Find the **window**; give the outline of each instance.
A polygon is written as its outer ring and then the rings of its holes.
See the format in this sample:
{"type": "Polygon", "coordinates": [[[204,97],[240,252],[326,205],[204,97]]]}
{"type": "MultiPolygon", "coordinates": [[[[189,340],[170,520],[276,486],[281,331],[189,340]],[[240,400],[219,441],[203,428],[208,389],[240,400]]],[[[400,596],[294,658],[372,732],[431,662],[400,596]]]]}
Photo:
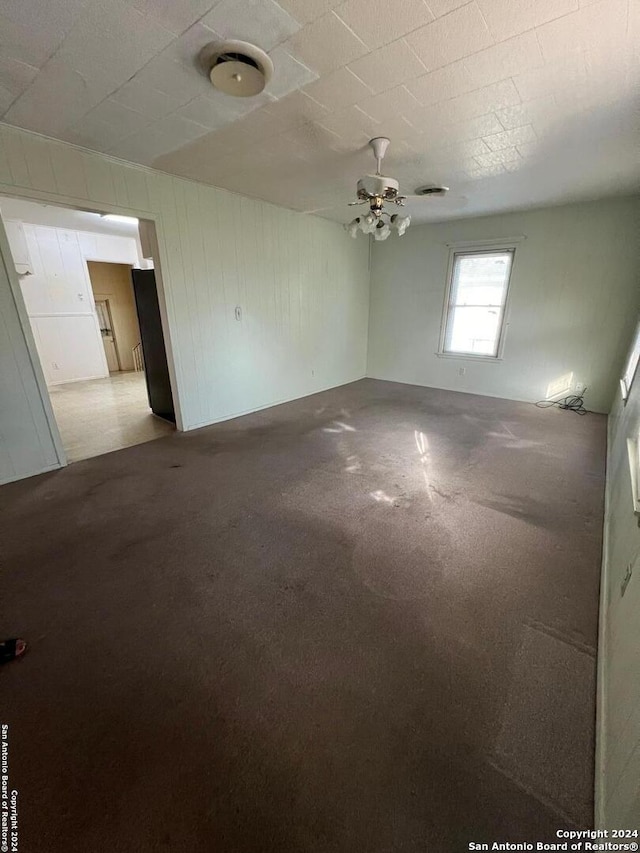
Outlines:
{"type": "Polygon", "coordinates": [[[514,253],[513,249],[454,252],[451,265],[441,347],[441,354],[455,354],[488,358],[498,358],[502,340],[506,300],[514,253]]]}
{"type": "Polygon", "coordinates": [[[640,322],[636,329],[632,346],[625,367],[622,377],[620,381],[623,401],[628,398],[635,376],[640,358],[640,322]]]}

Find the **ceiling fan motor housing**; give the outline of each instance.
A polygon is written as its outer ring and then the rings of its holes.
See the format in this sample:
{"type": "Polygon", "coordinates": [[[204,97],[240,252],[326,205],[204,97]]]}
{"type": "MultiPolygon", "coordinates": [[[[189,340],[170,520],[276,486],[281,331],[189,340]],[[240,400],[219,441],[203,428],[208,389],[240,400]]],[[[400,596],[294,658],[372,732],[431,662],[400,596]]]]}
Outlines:
{"type": "Polygon", "coordinates": [[[394,200],[398,195],[399,189],[399,185],[398,181],[392,178],[380,175],[367,175],[360,179],[357,184],[357,196],[361,199],[369,199],[378,197],[387,200],[394,200]]]}

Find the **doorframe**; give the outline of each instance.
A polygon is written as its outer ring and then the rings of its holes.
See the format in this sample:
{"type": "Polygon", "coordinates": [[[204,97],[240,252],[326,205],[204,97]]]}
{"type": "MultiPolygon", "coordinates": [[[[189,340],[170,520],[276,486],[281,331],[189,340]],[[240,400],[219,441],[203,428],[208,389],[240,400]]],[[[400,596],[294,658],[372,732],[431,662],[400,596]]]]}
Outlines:
{"type": "MultiPolygon", "coordinates": [[[[0,196],[50,204],[60,207],[100,214],[109,213],[133,217],[153,224],[153,245],[157,247],[159,257],[153,259],[160,310],[163,336],[165,344],[177,431],[184,430],[173,348],[168,315],[163,270],[168,268],[161,214],[122,206],[88,200],[0,183],[0,196]]],[[[3,221],[0,215],[0,255],[7,272],[11,291],[48,426],[60,467],[69,465],[55,417],[33,333],[26,309],[18,276],[3,221]]]]}

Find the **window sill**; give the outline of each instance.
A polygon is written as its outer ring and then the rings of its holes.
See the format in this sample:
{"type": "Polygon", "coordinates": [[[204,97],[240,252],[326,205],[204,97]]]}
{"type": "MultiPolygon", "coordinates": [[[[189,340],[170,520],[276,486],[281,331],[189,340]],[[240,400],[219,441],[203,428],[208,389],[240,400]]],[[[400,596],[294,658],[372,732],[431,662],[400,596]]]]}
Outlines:
{"type": "Polygon", "coordinates": [[[504,357],[500,356],[495,357],[469,354],[463,353],[454,353],[436,352],[435,355],[440,358],[449,359],[487,362],[489,363],[502,362],[504,357]]]}

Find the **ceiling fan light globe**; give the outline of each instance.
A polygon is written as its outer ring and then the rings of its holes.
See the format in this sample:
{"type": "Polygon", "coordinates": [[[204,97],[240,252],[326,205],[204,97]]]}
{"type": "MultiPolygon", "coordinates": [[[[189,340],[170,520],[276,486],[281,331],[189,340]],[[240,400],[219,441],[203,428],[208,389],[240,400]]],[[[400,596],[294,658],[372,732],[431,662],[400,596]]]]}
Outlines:
{"type": "Polygon", "coordinates": [[[391,229],[388,223],[381,223],[376,226],[374,233],[374,239],[377,241],[381,241],[385,240],[389,237],[391,233],[391,229]]]}
{"type": "Polygon", "coordinates": [[[361,230],[366,234],[374,233],[377,225],[377,218],[370,212],[367,216],[363,217],[360,226],[361,230]]]}
{"type": "Polygon", "coordinates": [[[403,236],[407,230],[411,223],[411,216],[402,216],[396,215],[397,218],[394,224],[399,236],[403,236]]]}
{"type": "Polygon", "coordinates": [[[346,231],[348,232],[351,237],[355,239],[357,237],[358,229],[360,225],[360,219],[361,218],[357,217],[349,223],[344,226],[346,231]]]}

